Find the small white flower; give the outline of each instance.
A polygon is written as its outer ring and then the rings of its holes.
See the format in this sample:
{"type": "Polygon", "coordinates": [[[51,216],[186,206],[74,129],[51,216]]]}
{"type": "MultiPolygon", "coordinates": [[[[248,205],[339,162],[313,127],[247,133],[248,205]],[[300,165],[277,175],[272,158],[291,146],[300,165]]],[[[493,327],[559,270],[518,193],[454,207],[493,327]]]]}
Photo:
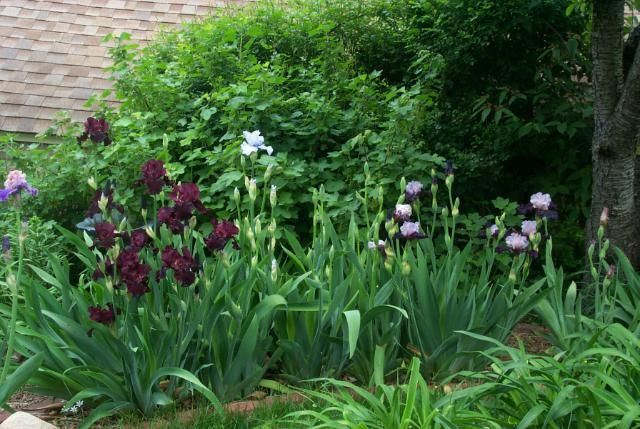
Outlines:
{"type": "Polygon", "coordinates": [[[78,412],[83,406],[84,404],[83,400],[80,400],[76,402],[76,403],[69,407],[63,407],[61,410],[62,413],[67,414],[74,414],[78,412]]]}
{"type": "Polygon", "coordinates": [[[241,151],[244,156],[248,156],[255,152],[259,150],[264,150],[270,155],[273,153],[273,147],[264,145],[264,137],[260,135],[260,131],[257,130],[252,132],[244,131],[243,136],[245,140],[241,145],[241,151]]]}
{"type": "Polygon", "coordinates": [[[499,228],[496,224],[492,224],[490,227],[490,230],[491,236],[496,237],[498,237],[497,236],[499,232],[499,228]]]}
{"type": "Polygon", "coordinates": [[[521,227],[523,235],[529,237],[537,232],[537,222],[535,221],[530,220],[526,220],[522,222],[521,227]]]}
{"type": "Polygon", "coordinates": [[[397,221],[405,221],[409,219],[411,217],[412,211],[411,205],[407,204],[399,204],[395,206],[394,217],[397,221]]]}
{"type": "Polygon", "coordinates": [[[520,253],[526,250],[529,244],[528,239],[524,235],[517,233],[513,233],[507,236],[505,240],[507,245],[512,252],[516,253],[520,253]]]}
{"type": "Polygon", "coordinates": [[[550,205],[552,201],[550,195],[551,194],[544,194],[540,192],[533,194],[530,198],[530,202],[535,210],[549,210],[550,205]]]}

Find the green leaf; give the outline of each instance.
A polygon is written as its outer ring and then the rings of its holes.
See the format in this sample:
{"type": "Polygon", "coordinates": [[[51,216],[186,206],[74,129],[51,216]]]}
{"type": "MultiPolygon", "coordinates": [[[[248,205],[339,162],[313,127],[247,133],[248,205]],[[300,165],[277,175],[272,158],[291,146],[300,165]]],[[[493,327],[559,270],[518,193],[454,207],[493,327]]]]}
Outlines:
{"type": "Polygon", "coordinates": [[[217,412],[221,414],[224,414],[224,409],[221,403],[214,393],[200,382],[200,381],[195,375],[188,371],[180,368],[173,368],[170,367],[166,368],[161,368],[155,371],[150,381],[152,385],[162,378],[172,376],[182,379],[192,384],[194,388],[204,396],[215,407],[217,412]]]}
{"type": "Polygon", "coordinates": [[[360,330],[360,310],[348,310],[343,313],[347,323],[348,332],[348,336],[349,358],[352,358],[355,353],[358,341],[359,334],[360,330]]]}
{"type": "Polygon", "coordinates": [[[528,428],[531,424],[535,423],[536,420],[541,413],[546,410],[546,406],[542,404],[538,404],[529,410],[525,416],[521,420],[516,429],[524,429],[528,428]]]}
{"type": "Polygon", "coordinates": [[[54,277],[36,266],[29,264],[29,267],[45,282],[55,287],[60,290],[63,289],[63,285],[54,277]]]}
{"type": "Polygon", "coordinates": [[[8,377],[0,388],[0,404],[3,404],[36,373],[42,364],[44,357],[44,353],[40,352],[25,361],[12,373],[8,377]]]}

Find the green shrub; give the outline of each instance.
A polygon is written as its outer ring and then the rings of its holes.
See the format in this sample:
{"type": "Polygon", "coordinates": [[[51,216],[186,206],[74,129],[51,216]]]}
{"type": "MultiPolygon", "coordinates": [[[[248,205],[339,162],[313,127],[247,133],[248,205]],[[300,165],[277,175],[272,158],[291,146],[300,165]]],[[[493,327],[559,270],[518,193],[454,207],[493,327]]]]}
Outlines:
{"type": "MultiPolygon", "coordinates": [[[[187,25],[183,30],[166,34],[136,55],[123,38],[111,52],[116,61],[111,70],[116,78],[116,93],[123,103],[117,112],[109,113],[116,147],[147,145],[157,152],[166,151],[166,161],[171,160],[177,178],[208,185],[205,203],[223,213],[229,213],[233,186],[240,186],[243,175],[236,149],[242,140],[242,131],[259,129],[276,152],[274,156],[279,168],[273,171],[273,183],[279,187],[279,217],[296,226],[298,233],[307,234],[312,207],[309,190],[323,184],[328,195],[327,210],[337,217],[336,226],[343,231],[349,220],[349,213],[358,210],[360,204],[351,191],[364,188],[363,163],[369,161],[372,177],[387,189],[404,175],[416,174],[441,163],[442,158],[428,154],[428,142],[416,133],[435,92],[429,85],[398,87],[388,85],[376,68],[366,69],[352,57],[360,46],[347,36],[356,26],[349,21],[349,31],[341,28],[353,17],[368,28],[376,28],[376,40],[367,52],[377,49],[391,28],[376,26],[385,2],[374,2],[379,6],[359,6],[355,3],[338,7],[327,6],[316,10],[306,3],[290,8],[259,6],[254,10],[187,25]]],[[[359,40],[365,37],[361,27],[359,40]]],[[[357,58],[367,56],[361,51],[357,58]]]]}
{"type": "Polygon", "coordinates": [[[579,269],[583,243],[582,232],[590,197],[590,143],[592,132],[591,94],[589,84],[590,68],[589,15],[583,12],[565,13],[570,1],[541,0],[476,1],[472,0],[422,0],[412,3],[415,25],[419,30],[415,44],[429,54],[418,58],[414,67],[418,72],[416,79],[433,72],[428,65],[435,54],[441,57],[441,71],[437,76],[442,88],[436,103],[423,125],[422,135],[428,135],[432,150],[448,159],[454,159],[464,175],[459,182],[461,195],[471,210],[486,210],[486,202],[498,194],[514,200],[521,200],[527,195],[525,190],[542,189],[552,194],[563,210],[560,224],[554,228],[557,261],[570,270],[579,269]]]}

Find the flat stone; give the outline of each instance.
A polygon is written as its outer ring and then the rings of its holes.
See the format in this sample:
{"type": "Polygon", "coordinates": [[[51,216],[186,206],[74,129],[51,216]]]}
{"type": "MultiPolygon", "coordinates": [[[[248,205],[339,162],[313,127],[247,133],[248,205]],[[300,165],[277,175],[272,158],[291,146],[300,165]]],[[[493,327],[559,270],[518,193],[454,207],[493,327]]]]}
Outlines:
{"type": "Polygon", "coordinates": [[[55,426],[36,417],[30,414],[20,411],[13,414],[0,424],[0,429],[57,429],[55,426]]]}

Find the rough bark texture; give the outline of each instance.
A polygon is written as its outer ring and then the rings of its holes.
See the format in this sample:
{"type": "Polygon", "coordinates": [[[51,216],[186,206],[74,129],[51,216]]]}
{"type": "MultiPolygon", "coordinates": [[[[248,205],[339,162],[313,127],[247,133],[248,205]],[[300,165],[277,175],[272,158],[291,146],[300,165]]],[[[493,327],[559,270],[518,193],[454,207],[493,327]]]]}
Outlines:
{"type": "Polygon", "coordinates": [[[592,203],[590,220],[587,226],[588,237],[593,238],[598,226],[601,212],[604,206],[610,209],[610,220],[607,234],[613,244],[625,251],[636,267],[640,267],[640,244],[637,238],[640,229],[636,215],[636,197],[635,182],[640,181],[636,176],[636,146],[640,128],[640,45],[630,39],[628,45],[623,47],[623,34],[624,0],[594,0],[593,15],[593,58],[594,112],[595,129],[592,147],[593,173],[592,203]]]}

